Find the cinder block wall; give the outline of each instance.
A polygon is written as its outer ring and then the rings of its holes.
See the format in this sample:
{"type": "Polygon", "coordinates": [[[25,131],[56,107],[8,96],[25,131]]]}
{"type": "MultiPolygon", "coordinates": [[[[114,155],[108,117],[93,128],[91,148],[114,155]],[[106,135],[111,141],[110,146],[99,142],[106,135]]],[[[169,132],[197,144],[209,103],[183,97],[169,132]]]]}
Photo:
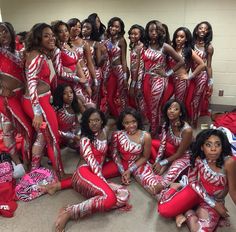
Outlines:
{"type": "Polygon", "coordinates": [[[175,29],[181,26],[186,26],[192,31],[195,25],[201,21],[206,20],[212,24],[214,35],[213,40],[213,44],[215,51],[213,59],[214,90],[212,100],[212,104],[234,106],[236,105],[236,45],[235,41],[236,31],[236,0],[227,0],[223,1],[219,0],[170,0],[166,1],[160,0],[135,0],[92,0],[88,1],[74,0],[20,0],[0,0],[1,13],[3,21],[10,21],[14,26],[17,32],[30,29],[32,25],[38,22],[45,22],[49,23],[54,20],[61,19],[66,21],[72,17],[77,17],[81,20],[85,19],[90,13],[97,12],[105,26],[111,17],[118,16],[124,20],[127,32],[131,25],[137,23],[144,26],[150,19],[156,19],[165,23],[169,26],[171,37],[175,29]],[[224,89],[224,97],[218,97],[219,89],[224,89]]]}

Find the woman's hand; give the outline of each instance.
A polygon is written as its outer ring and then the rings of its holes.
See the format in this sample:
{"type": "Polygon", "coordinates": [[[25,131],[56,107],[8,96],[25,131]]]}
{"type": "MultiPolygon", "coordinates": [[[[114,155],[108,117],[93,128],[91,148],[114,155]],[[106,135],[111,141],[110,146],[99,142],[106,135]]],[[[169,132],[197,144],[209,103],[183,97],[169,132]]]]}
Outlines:
{"type": "Polygon", "coordinates": [[[153,170],[155,174],[159,174],[161,170],[162,166],[157,162],[156,161],[153,165],[153,170]]]}
{"type": "Polygon", "coordinates": [[[220,214],[220,216],[224,218],[229,217],[228,211],[225,206],[222,202],[216,202],[215,205],[214,209],[220,214]]]}
{"type": "Polygon", "coordinates": [[[39,130],[42,124],[43,120],[43,116],[41,115],[35,115],[33,119],[33,120],[32,124],[35,129],[38,130],[39,130]]]}
{"type": "Polygon", "coordinates": [[[130,178],[130,174],[131,176],[130,171],[128,168],[122,175],[121,179],[123,184],[125,185],[129,185],[131,181],[130,178]]]}

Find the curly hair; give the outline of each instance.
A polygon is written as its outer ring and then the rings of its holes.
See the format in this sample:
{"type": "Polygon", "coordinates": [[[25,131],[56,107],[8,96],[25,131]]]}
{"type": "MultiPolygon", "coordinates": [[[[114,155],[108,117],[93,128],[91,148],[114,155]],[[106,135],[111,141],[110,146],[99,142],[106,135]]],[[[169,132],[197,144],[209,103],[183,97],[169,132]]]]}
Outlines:
{"type": "Polygon", "coordinates": [[[153,20],[149,21],[146,25],[145,29],[146,41],[146,47],[148,47],[150,42],[149,29],[150,25],[154,24],[155,26],[156,24],[157,35],[158,33],[157,41],[156,41],[160,48],[161,47],[162,47],[166,39],[166,32],[164,28],[162,23],[157,20],[153,20]]]}
{"type": "Polygon", "coordinates": [[[86,23],[90,24],[91,26],[91,30],[90,39],[94,41],[100,41],[100,37],[97,28],[96,30],[96,26],[95,22],[87,18],[88,19],[83,20],[81,24],[81,25],[83,29],[83,25],[86,23]]]}
{"type": "Polygon", "coordinates": [[[123,122],[124,119],[126,115],[132,115],[137,121],[138,125],[138,129],[142,130],[143,128],[143,124],[141,116],[141,114],[136,110],[133,108],[129,107],[127,108],[123,111],[120,114],[117,121],[117,128],[118,130],[122,130],[124,129],[123,122]]]}
{"type": "MultiPolygon", "coordinates": [[[[0,22],[0,26],[2,26],[6,29],[7,29],[10,35],[11,40],[9,46],[9,51],[13,53],[15,53],[16,46],[15,37],[16,37],[14,29],[11,23],[7,22],[0,22]]],[[[2,46],[1,43],[0,46],[2,46]]]]}
{"type": "Polygon", "coordinates": [[[85,111],[84,112],[81,119],[81,135],[87,137],[92,141],[96,140],[95,139],[95,136],[93,132],[91,130],[89,126],[89,120],[90,116],[94,113],[98,113],[100,115],[102,122],[102,126],[101,124],[102,129],[106,126],[107,120],[104,113],[100,110],[95,108],[90,108],[85,111]]]}
{"type": "MultiPolygon", "coordinates": [[[[60,32],[59,27],[61,26],[65,26],[67,29],[69,34],[70,30],[70,28],[68,24],[60,20],[59,19],[56,23],[55,21],[55,25],[54,23],[52,27],[54,33],[56,37],[56,43],[57,47],[61,48],[60,47],[60,43],[59,34],[60,32]]],[[[72,47],[70,39],[70,36],[69,39],[67,43],[68,43],[70,47],[72,47]]]]}
{"type": "Polygon", "coordinates": [[[206,156],[205,155],[201,148],[209,137],[213,135],[218,137],[219,138],[221,142],[222,150],[220,155],[216,162],[216,166],[220,168],[224,165],[224,160],[226,156],[228,156],[232,155],[231,146],[226,136],[222,131],[215,129],[208,129],[201,131],[197,136],[195,142],[191,144],[192,155],[190,158],[191,166],[194,167],[196,158],[198,157],[201,159],[205,159],[206,156]]]}
{"type": "Polygon", "coordinates": [[[40,50],[42,49],[41,46],[43,45],[41,45],[43,33],[43,31],[45,28],[49,28],[53,31],[52,27],[49,25],[45,23],[36,23],[31,29],[26,38],[25,45],[27,53],[28,52],[34,50],[42,51],[40,50]]]}
{"type": "Polygon", "coordinates": [[[193,31],[193,44],[195,44],[198,37],[197,32],[198,29],[201,24],[206,24],[208,28],[208,31],[204,38],[204,43],[205,45],[204,46],[207,54],[207,52],[208,48],[213,38],[213,32],[212,27],[210,23],[206,21],[201,21],[203,22],[198,23],[195,27],[193,31]]]}
{"type": "Polygon", "coordinates": [[[110,27],[112,27],[114,22],[117,21],[120,23],[120,28],[121,30],[118,35],[119,37],[123,37],[125,33],[125,29],[124,31],[125,26],[123,20],[122,22],[121,18],[117,17],[114,17],[109,20],[106,33],[107,33],[107,37],[110,38],[111,34],[110,33],[110,27]]]}
{"type": "Polygon", "coordinates": [[[180,120],[180,127],[178,128],[182,128],[184,126],[187,115],[186,110],[184,104],[180,101],[176,99],[169,99],[171,100],[167,101],[163,107],[162,112],[164,121],[166,122],[166,130],[169,127],[170,123],[169,116],[168,118],[167,112],[169,107],[175,102],[180,106],[180,113],[181,113],[179,118],[180,120]]]}
{"type": "Polygon", "coordinates": [[[65,88],[70,87],[72,90],[73,94],[73,98],[71,106],[74,112],[78,114],[80,113],[80,111],[77,99],[76,100],[76,95],[73,89],[70,85],[66,84],[60,84],[62,85],[58,85],[56,89],[54,90],[53,97],[53,105],[57,111],[64,107],[63,106],[64,102],[63,101],[63,96],[65,88]]]}
{"type": "MultiPolygon", "coordinates": [[[[144,29],[141,25],[135,24],[133,25],[132,25],[128,32],[129,38],[130,40],[130,36],[133,29],[138,29],[140,32],[140,41],[144,44],[146,44],[145,31],[144,29]]],[[[130,41],[129,47],[132,48],[132,44],[130,41]]]]}
{"type": "Polygon", "coordinates": [[[186,66],[189,67],[191,63],[192,52],[193,46],[193,42],[192,35],[189,29],[185,27],[180,27],[174,32],[173,37],[172,44],[174,49],[176,50],[177,46],[176,41],[177,35],[179,31],[183,31],[185,34],[186,39],[182,52],[185,62],[186,66]]]}

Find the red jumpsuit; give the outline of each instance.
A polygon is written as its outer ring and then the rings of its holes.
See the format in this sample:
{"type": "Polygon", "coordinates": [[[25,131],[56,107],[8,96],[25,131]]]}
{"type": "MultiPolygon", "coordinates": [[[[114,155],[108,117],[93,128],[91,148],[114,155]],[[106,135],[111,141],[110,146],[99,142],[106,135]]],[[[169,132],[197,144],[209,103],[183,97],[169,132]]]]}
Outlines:
{"type": "Polygon", "coordinates": [[[68,206],[66,210],[70,212],[73,219],[77,219],[91,214],[100,211],[100,212],[107,211],[114,208],[122,207],[126,205],[129,197],[129,192],[126,188],[116,184],[107,182],[102,173],[102,167],[105,157],[107,150],[107,140],[103,140],[103,141],[96,139],[92,143],[87,137],[83,137],[80,141],[80,153],[86,162],[86,164],[79,166],[73,176],[72,181],[74,189],[88,199],[78,204],[74,205],[68,206]]]}
{"type": "Polygon", "coordinates": [[[108,86],[107,91],[107,99],[109,108],[112,115],[116,117],[120,114],[120,112],[124,110],[127,105],[128,96],[127,95],[127,90],[124,85],[124,81],[126,74],[127,73],[124,73],[122,65],[113,65],[116,61],[121,59],[121,49],[119,46],[119,40],[114,44],[112,43],[110,39],[109,39],[105,41],[105,45],[107,49],[109,57],[110,65],[110,67],[107,86],[108,86]]]}
{"type": "Polygon", "coordinates": [[[165,88],[167,87],[168,79],[158,74],[157,75],[158,69],[162,69],[166,70],[167,63],[166,59],[166,55],[163,53],[162,48],[160,50],[156,50],[152,49],[150,47],[144,51],[141,61],[144,63],[144,78],[143,76],[144,84],[144,91],[145,91],[145,82],[148,81],[150,85],[151,91],[145,92],[144,92],[144,98],[146,102],[145,101],[147,116],[151,125],[151,131],[152,135],[155,135],[160,123],[161,115],[161,100],[164,95],[165,88]]]}
{"type": "Polygon", "coordinates": [[[36,154],[32,154],[32,169],[35,169],[39,167],[43,149],[47,143],[47,152],[49,157],[53,164],[54,170],[59,171],[63,171],[63,167],[62,165],[59,144],[59,140],[58,123],[56,114],[53,108],[50,103],[51,94],[50,91],[42,94],[38,95],[37,88],[38,83],[42,82],[50,87],[55,77],[55,73],[52,66],[52,62],[45,55],[41,54],[35,57],[31,62],[27,68],[26,71],[27,84],[29,93],[29,97],[24,96],[23,102],[23,106],[24,110],[30,117],[33,121],[34,115],[42,115],[47,127],[46,130],[42,129],[38,132],[36,142],[33,144],[41,151],[36,154]]]}
{"type": "MultiPolygon", "coordinates": [[[[170,125],[167,131],[166,132],[165,126],[165,122],[162,128],[162,132],[160,137],[162,141],[156,140],[152,140],[152,144],[151,161],[157,162],[161,160],[166,156],[168,157],[174,154],[176,151],[182,140],[181,134],[182,134],[184,130],[190,128],[189,124],[185,122],[184,126],[182,128],[179,137],[174,134],[170,125]]],[[[186,150],[184,154],[179,158],[173,161],[171,165],[166,172],[163,177],[162,184],[165,187],[167,187],[179,177],[184,171],[190,167],[190,156],[191,154],[190,150],[186,150]]]]}
{"type": "MultiPolygon", "coordinates": [[[[22,88],[13,89],[14,95],[10,97],[6,97],[0,96],[0,111],[3,116],[2,120],[3,124],[3,137],[5,145],[8,149],[8,151],[12,156],[17,152],[16,148],[15,135],[15,129],[22,134],[23,138],[23,144],[22,149],[23,159],[29,160],[31,157],[31,153],[30,151],[31,147],[33,130],[30,121],[28,117],[22,109],[22,105],[21,101],[23,92],[23,87],[22,88]],[[15,126],[15,128],[12,128],[9,126],[10,124],[15,126]]],[[[22,64],[20,59],[17,55],[10,52],[6,49],[0,47],[0,74],[8,76],[8,78],[16,79],[24,87],[25,79],[22,64]]]]}
{"type": "Polygon", "coordinates": [[[215,201],[224,201],[225,196],[228,192],[228,187],[227,178],[222,167],[221,172],[216,172],[211,169],[208,164],[206,160],[197,159],[195,162],[195,167],[189,171],[188,178],[188,185],[182,189],[178,193],[175,189],[170,189],[164,193],[158,207],[158,210],[161,215],[165,217],[174,217],[181,213],[185,213],[188,221],[192,215],[196,215],[194,211],[186,211],[191,209],[196,206],[198,206],[197,213],[201,208],[208,214],[203,217],[198,215],[199,231],[205,231],[210,232],[215,231],[216,227],[219,222],[220,216],[214,208],[213,209],[215,201]]]}
{"type": "MultiPolygon", "coordinates": [[[[134,164],[140,157],[143,151],[144,137],[147,132],[143,131],[140,139],[140,143],[136,143],[130,140],[126,132],[122,130],[123,131],[117,131],[113,133],[111,153],[114,161],[110,161],[105,164],[102,171],[103,175],[107,178],[115,177],[121,175],[126,170],[131,168],[134,164]]],[[[152,168],[150,164],[146,162],[133,171],[132,174],[136,181],[144,187],[147,191],[153,195],[155,195],[155,186],[163,180],[160,176],[153,174],[152,168]]]]}

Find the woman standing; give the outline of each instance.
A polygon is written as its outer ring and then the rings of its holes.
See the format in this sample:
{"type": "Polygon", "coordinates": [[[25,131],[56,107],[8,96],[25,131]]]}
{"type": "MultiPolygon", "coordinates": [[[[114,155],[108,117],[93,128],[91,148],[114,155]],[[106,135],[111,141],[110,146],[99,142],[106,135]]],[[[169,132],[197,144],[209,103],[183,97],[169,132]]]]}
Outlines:
{"type": "Polygon", "coordinates": [[[127,100],[128,102],[127,95],[128,88],[127,71],[127,62],[126,58],[127,48],[126,40],[124,38],[125,31],[124,28],[125,27],[124,23],[119,17],[114,17],[109,20],[108,24],[107,33],[107,38],[108,38],[105,42],[106,47],[108,52],[110,64],[110,68],[107,83],[107,97],[110,113],[113,116],[118,117],[119,113],[124,110],[127,105],[127,100]]]}
{"type": "Polygon", "coordinates": [[[23,67],[23,63],[19,56],[19,54],[15,48],[15,34],[13,26],[7,22],[2,22],[0,25],[0,112],[2,116],[3,134],[3,140],[13,161],[22,171],[24,170],[17,152],[15,136],[16,129],[21,134],[23,138],[22,150],[23,162],[28,166],[31,158],[31,147],[33,130],[31,125],[30,120],[27,116],[23,111],[21,101],[24,89],[25,83],[24,72],[23,67]]]}
{"type": "MultiPolygon", "coordinates": [[[[178,70],[173,76],[174,84],[174,93],[175,99],[179,100],[181,102],[185,102],[187,94],[187,89],[189,84],[189,80],[194,79],[197,75],[198,77],[199,73],[205,69],[205,66],[203,60],[193,51],[192,46],[192,36],[190,31],[185,27],[180,27],[174,32],[173,37],[172,44],[173,42],[173,47],[178,54],[184,59],[185,65],[178,70]],[[190,69],[192,65],[194,63],[195,67],[194,71],[190,74],[190,69]]],[[[171,61],[171,66],[174,66],[176,63],[172,58],[171,61]]]]}
{"type": "Polygon", "coordinates": [[[82,137],[80,141],[80,153],[86,162],[86,164],[79,166],[73,176],[72,183],[75,190],[88,199],[76,205],[68,206],[62,209],[59,214],[56,223],[56,232],[63,232],[66,224],[69,220],[75,220],[92,214],[96,212],[104,212],[116,208],[126,206],[129,196],[129,192],[122,186],[112,183],[107,182],[102,173],[102,167],[107,151],[107,138],[106,131],[104,128],[106,124],[106,119],[103,113],[99,110],[91,108],[84,112],[81,122],[82,137]]]}
{"type": "MultiPolygon", "coordinates": [[[[206,65],[206,70],[202,72],[198,75],[191,81],[186,102],[186,105],[191,107],[186,108],[193,124],[196,128],[198,118],[201,114],[204,115],[209,115],[209,100],[212,93],[213,87],[212,68],[211,64],[212,62],[212,58],[214,51],[214,49],[211,43],[213,35],[212,28],[208,22],[205,21],[200,23],[194,28],[193,35],[193,39],[194,49],[198,56],[203,60],[206,65]]],[[[197,68],[195,63],[193,66],[193,71],[197,68]]]]}
{"type": "Polygon", "coordinates": [[[26,43],[26,58],[25,67],[27,86],[26,92],[23,101],[23,107],[25,111],[30,117],[32,120],[32,124],[37,133],[36,140],[33,145],[32,152],[32,162],[31,164],[33,170],[39,167],[44,148],[46,145],[49,158],[52,162],[53,167],[60,179],[65,175],[62,164],[59,143],[58,124],[56,114],[50,103],[52,85],[55,81],[55,72],[49,55],[55,48],[55,37],[51,27],[44,23],[39,23],[34,25],[29,33],[26,43]]]}
{"type": "Polygon", "coordinates": [[[157,20],[153,20],[147,23],[145,30],[147,41],[146,47],[147,47],[142,56],[142,60],[144,67],[144,80],[149,78],[151,88],[150,95],[146,100],[147,112],[148,112],[147,116],[151,125],[151,132],[152,136],[155,136],[160,123],[161,111],[161,99],[164,93],[167,83],[168,78],[184,64],[183,60],[171,46],[165,43],[165,31],[161,23],[157,20]],[[176,61],[176,65],[171,69],[167,70],[167,56],[171,57],[176,61]]]}

